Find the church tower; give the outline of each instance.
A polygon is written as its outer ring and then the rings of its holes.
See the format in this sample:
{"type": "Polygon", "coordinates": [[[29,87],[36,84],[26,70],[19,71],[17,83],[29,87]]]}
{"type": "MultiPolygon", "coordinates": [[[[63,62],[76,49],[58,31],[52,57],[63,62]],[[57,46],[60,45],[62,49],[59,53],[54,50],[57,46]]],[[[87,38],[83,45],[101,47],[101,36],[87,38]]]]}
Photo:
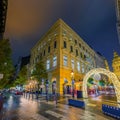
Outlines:
{"type": "Polygon", "coordinates": [[[103,60],[105,61],[105,68],[108,70],[110,70],[108,63],[108,61],[107,60],[103,60]]]}
{"type": "Polygon", "coordinates": [[[117,52],[114,51],[113,55],[112,66],[113,67],[113,71],[117,76],[120,80],[120,57],[117,52]]]}

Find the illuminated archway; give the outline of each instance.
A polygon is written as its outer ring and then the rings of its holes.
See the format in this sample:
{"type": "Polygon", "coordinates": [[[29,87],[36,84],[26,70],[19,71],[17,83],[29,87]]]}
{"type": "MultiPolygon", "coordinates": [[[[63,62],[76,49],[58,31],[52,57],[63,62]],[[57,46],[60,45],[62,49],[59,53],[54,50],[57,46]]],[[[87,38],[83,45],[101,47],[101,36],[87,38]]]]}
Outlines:
{"type": "Polygon", "coordinates": [[[82,88],[83,92],[83,96],[84,98],[88,98],[87,87],[87,82],[89,78],[91,75],[100,73],[105,75],[109,77],[111,80],[114,86],[117,99],[117,102],[120,103],[120,83],[116,75],[113,73],[105,69],[101,68],[96,68],[91,70],[90,70],[85,76],[83,80],[83,87],[82,88]]]}

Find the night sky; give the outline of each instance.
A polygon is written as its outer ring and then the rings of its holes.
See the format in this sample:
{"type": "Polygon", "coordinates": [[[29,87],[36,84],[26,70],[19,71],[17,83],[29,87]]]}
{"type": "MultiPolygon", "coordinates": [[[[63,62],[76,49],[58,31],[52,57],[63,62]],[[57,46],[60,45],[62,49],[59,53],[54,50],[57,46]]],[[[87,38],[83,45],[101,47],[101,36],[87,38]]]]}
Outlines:
{"type": "Polygon", "coordinates": [[[30,50],[41,37],[44,33],[46,33],[51,26],[56,22],[56,20],[60,18],[64,20],[74,31],[78,33],[79,36],[86,42],[93,47],[94,50],[98,51],[104,56],[105,56],[109,63],[110,65],[113,57],[113,50],[117,51],[120,55],[120,46],[118,42],[116,26],[115,0],[8,0],[8,11],[6,25],[6,30],[5,34],[6,38],[10,38],[11,44],[13,51],[13,59],[14,63],[16,63],[18,59],[19,56],[24,56],[29,55],[30,51],[30,50]]]}

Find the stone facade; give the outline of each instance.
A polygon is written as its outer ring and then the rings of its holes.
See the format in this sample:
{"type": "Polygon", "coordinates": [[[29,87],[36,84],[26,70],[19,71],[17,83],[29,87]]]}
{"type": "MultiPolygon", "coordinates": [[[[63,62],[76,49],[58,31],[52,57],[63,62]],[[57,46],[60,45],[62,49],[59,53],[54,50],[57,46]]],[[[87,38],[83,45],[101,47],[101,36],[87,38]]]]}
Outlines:
{"type": "Polygon", "coordinates": [[[63,93],[63,89],[64,85],[66,85],[68,90],[71,86],[72,79],[74,79],[75,80],[76,87],[76,89],[81,89],[82,83],[83,78],[85,74],[86,73],[90,70],[94,68],[96,68],[95,53],[95,52],[88,44],[84,42],[82,38],[67,25],[63,20],[59,19],[49,30],[37,43],[31,50],[31,58],[30,60],[31,70],[34,69],[35,63],[39,61],[39,60],[43,60],[48,73],[48,79],[51,83],[54,80],[58,81],[57,82],[57,92],[62,93],[63,93]],[[76,84],[76,83],[80,83],[78,84],[76,84]]]}

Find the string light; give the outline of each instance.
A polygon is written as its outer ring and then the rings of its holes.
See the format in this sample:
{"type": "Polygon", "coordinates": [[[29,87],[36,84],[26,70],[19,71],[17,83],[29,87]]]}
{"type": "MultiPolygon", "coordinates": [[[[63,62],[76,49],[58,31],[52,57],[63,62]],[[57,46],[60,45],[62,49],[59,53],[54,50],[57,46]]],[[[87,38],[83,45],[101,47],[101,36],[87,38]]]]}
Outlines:
{"type": "Polygon", "coordinates": [[[88,98],[87,87],[87,82],[89,78],[90,77],[94,74],[103,74],[109,77],[109,78],[113,84],[114,86],[117,99],[117,102],[120,103],[120,83],[117,77],[114,73],[102,68],[96,68],[91,70],[85,75],[85,76],[83,80],[83,84],[82,88],[83,92],[83,96],[84,98],[88,98]]]}

